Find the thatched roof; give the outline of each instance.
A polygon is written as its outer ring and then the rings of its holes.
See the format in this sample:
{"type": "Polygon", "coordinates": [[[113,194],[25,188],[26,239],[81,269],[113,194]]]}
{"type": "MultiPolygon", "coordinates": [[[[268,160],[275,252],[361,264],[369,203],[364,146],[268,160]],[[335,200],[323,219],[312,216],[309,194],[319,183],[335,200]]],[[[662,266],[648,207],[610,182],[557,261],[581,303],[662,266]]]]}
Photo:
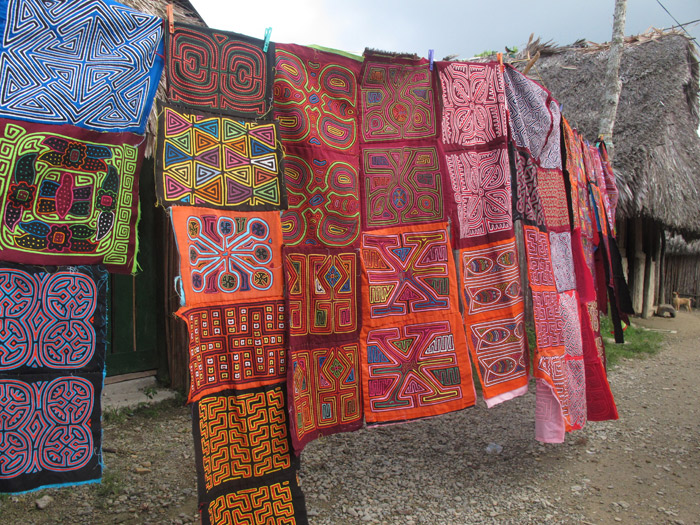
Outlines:
{"type": "MultiPolygon", "coordinates": [[[[120,0],[121,3],[139,11],[145,13],[158,16],[162,18],[167,18],[166,7],[169,3],[173,3],[173,18],[175,22],[187,23],[191,25],[206,26],[206,24],[189,0],[120,0]]],[[[149,116],[146,132],[147,141],[145,153],[146,157],[153,157],[155,149],[157,122],[157,107],[155,102],[149,116]]],[[[159,87],[156,94],[156,100],[166,101],[165,70],[161,77],[159,87]]]]}
{"type": "MultiPolygon", "coordinates": [[[[700,138],[697,133],[699,120],[698,99],[698,61],[692,42],[681,34],[655,31],[647,34],[626,39],[620,74],[622,89],[613,136],[615,149],[614,168],[620,190],[620,199],[617,218],[644,216],[657,220],[668,230],[680,232],[689,237],[700,237],[700,138]]],[[[603,98],[604,82],[609,46],[579,41],[572,46],[532,45],[528,51],[533,57],[539,48],[541,56],[527,75],[546,86],[563,106],[563,115],[591,142],[597,137],[599,116],[603,98]]],[[[522,68],[526,61],[513,64],[522,68]]]]}

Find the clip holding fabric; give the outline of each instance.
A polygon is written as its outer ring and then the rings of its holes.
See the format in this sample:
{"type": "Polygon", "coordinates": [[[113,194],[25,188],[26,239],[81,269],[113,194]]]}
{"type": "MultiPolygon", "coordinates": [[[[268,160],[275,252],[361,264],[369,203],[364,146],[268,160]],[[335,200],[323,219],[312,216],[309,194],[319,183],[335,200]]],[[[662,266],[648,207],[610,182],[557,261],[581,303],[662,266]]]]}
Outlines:
{"type": "Polygon", "coordinates": [[[500,72],[503,73],[505,68],[504,65],[503,58],[503,54],[502,52],[498,52],[497,55],[497,59],[500,66],[500,72]]]}
{"type": "Polygon", "coordinates": [[[429,49],[428,57],[429,59],[429,67],[430,71],[433,71],[434,65],[434,49],[429,49]]]}
{"type": "Polygon", "coordinates": [[[267,52],[269,46],[272,29],[272,27],[269,27],[265,29],[263,52],[267,52]]]}
{"type": "Polygon", "coordinates": [[[169,34],[173,34],[174,30],[173,11],[173,4],[169,3],[166,7],[167,18],[168,24],[169,34]]]}

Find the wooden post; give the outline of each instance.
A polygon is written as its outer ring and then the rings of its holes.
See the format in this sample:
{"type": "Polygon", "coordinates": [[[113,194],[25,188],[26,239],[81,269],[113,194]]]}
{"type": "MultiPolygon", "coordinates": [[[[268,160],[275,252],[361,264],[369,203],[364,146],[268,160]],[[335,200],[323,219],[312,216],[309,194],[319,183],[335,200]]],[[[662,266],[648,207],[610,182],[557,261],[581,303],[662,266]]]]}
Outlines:
{"type": "Polygon", "coordinates": [[[656,261],[658,258],[657,249],[659,228],[655,221],[646,221],[646,231],[645,256],[643,294],[643,300],[641,314],[642,318],[648,318],[652,316],[654,312],[654,295],[656,287],[656,261]]]}
{"type": "Polygon", "coordinates": [[[641,314],[643,309],[644,284],[645,268],[645,258],[643,242],[643,234],[644,222],[641,217],[636,217],[634,221],[633,231],[629,233],[634,236],[633,249],[634,249],[631,276],[631,292],[634,311],[641,314]]]}

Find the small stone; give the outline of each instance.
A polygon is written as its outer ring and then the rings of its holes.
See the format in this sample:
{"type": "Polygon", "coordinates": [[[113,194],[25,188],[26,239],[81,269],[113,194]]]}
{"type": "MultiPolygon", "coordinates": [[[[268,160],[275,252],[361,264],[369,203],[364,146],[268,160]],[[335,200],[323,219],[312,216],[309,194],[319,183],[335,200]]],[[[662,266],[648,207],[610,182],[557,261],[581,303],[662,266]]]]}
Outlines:
{"type": "Polygon", "coordinates": [[[134,470],[135,473],[139,474],[143,474],[151,472],[151,469],[149,468],[139,467],[135,467],[134,470]]]}
{"type": "Polygon", "coordinates": [[[624,509],[628,509],[630,506],[630,504],[625,501],[622,501],[622,500],[618,502],[618,505],[624,509]]]}
{"type": "Polygon", "coordinates": [[[43,496],[37,500],[35,502],[37,509],[42,510],[46,509],[54,500],[51,496],[47,495],[43,496]]]}
{"type": "Polygon", "coordinates": [[[574,492],[579,492],[584,489],[583,488],[583,487],[579,485],[574,485],[572,486],[571,487],[571,491],[574,492]]]}

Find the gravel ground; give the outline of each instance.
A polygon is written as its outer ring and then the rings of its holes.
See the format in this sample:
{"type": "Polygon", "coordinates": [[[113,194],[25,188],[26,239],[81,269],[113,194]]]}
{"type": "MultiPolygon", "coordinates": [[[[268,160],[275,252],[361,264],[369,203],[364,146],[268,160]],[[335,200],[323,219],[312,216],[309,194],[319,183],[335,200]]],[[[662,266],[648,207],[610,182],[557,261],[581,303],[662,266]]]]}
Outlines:
{"type": "MultiPolygon", "coordinates": [[[[669,523],[677,525],[700,523],[700,450],[699,443],[700,313],[681,313],[677,319],[653,319],[639,324],[678,331],[669,335],[662,353],[649,359],[626,361],[609,374],[621,418],[618,422],[589,423],[584,430],[568,435],[564,445],[540,445],[534,439],[534,397],[532,393],[487,411],[482,402],[477,407],[429,420],[328,437],[309,444],[303,453],[300,476],[312,525],[378,523],[399,524],[536,523],[669,523]],[[490,442],[502,446],[500,453],[485,452],[490,442]]],[[[24,524],[73,523],[138,523],[183,524],[196,522],[196,489],[189,409],[168,403],[121,421],[106,423],[104,433],[106,471],[104,484],[58,489],[0,499],[0,523],[24,524]],[[43,510],[37,509],[36,501],[47,495],[52,499],[43,510]]]]}

